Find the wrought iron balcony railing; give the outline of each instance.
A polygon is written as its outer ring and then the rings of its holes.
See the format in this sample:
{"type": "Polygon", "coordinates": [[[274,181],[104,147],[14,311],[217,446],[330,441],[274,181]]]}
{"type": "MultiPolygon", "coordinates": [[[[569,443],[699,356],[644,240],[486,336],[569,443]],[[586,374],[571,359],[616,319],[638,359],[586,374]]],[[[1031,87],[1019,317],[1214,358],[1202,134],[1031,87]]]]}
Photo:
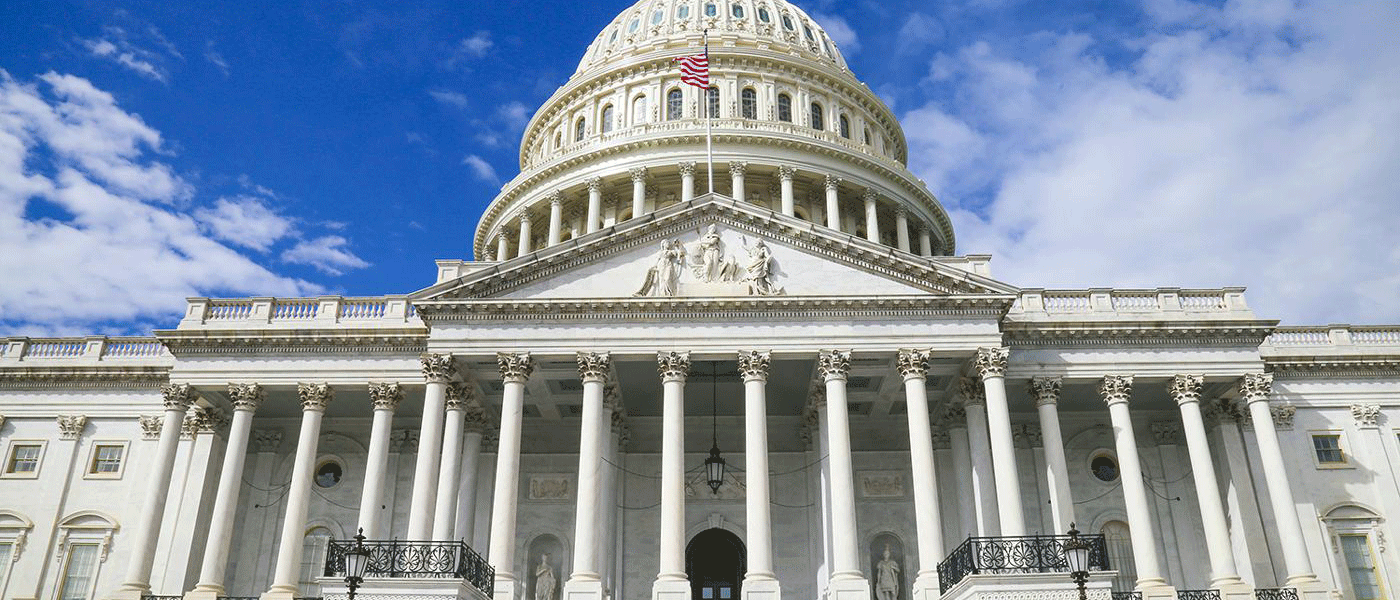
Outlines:
{"type": "Polygon", "coordinates": [[[1260,588],[1255,590],[1255,594],[1256,600],[1299,600],[1299,596],[1296,588],[1260,588]]]}
{"type": "Polygon", "coordinates": [[[1221,600],[1222,596],[1220,591],[1215,589],[1203,589],[1199,590],[1177,590],[1177,594],[1178,600],[1221,600]]]}
{"type": "MultiPolygon", "coordinates": [[[[393,540],[389,541],[364,541],[364,545],[371,553],[365,577],[463,579],[489,597],[494,591],[494,569],[479,555],[464,543],[459,541],[446,542],[404,541],[393,540]]],[[[344,576],[344,554],[355,546],[355,540],[332,540],[328,549],[324,573],[326,577],[344,576]]]]}
{"type": "Polygon", "coordinates": [[[1111,592],[1111,600],[1143,600],[1142,592],[1132,591],[1127,591],[1125,592],[1111,592]]]}
{"type": "MultiPolygon", "coordinates": [[[[973,574],[997,574],[1069,572],[1063,547],[1069,536],[1024,536],[1020,537],[970,537],[938,565],[940,591],[945,592],[967,576],[973,574]]],[[[1109,569],[1108,556],[1105,540],[1102,535],[1079,535],[1080,539],[1090,545],[1090,569],[1094,571],[1105,571],[1109,569]]]]}

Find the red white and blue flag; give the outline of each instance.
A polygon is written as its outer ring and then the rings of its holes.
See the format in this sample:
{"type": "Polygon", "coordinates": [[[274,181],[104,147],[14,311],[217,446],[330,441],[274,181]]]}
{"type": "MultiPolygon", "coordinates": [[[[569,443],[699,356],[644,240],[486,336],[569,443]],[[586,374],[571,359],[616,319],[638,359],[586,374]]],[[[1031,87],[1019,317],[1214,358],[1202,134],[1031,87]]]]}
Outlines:
{"type": "Polygon", "coordinates": [[[683,82],[699,88],[706,89],[710,88],[709,77],[709,71],[708,56],[707,51],[703,54],[679,57],[672,60],[679,63],[683,82]]]}

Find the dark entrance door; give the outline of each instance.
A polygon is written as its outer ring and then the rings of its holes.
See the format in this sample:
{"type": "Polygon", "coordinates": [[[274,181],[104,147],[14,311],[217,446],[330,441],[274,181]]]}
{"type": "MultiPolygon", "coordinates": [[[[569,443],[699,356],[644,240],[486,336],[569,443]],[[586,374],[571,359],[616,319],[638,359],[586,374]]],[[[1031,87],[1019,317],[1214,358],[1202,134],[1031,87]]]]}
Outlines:
{"type": "Polygon", "coordinates": [[[745,549],[742,541],[734,534],[722,529],[714,528],[698,533],[686,547],[686,562],[687,574],[691,583],[693,600],[738,600],[740,596],[740,586],[746,567],[745,549]]]}

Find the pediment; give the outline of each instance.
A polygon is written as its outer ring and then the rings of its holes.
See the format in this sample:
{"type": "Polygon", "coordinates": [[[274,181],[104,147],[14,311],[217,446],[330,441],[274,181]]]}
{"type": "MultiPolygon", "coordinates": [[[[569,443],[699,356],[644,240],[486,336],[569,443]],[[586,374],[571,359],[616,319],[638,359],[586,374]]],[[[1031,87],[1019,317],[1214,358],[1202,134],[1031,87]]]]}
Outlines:
{"type": "Polygon", "coordinates": [[[657,298],[860,297],[986,295],[1015,295],[1016,288],[924,257],[916,256],[722,196],[707,195],[686,204],[677,205],[430,287],[413,295],[414,304],[468,300],[534,301],[657,298]]]}

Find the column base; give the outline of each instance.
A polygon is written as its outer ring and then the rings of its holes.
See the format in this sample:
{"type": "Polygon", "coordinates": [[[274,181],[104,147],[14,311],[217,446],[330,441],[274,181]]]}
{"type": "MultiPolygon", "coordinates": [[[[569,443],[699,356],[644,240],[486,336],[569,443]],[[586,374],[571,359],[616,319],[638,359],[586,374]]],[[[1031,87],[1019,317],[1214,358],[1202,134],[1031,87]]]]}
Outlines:
{"type": "Polygon", "coordinates": [[[872,589],[868,580],[864,576],[836,575],[829,581],[826,592],[825,600],[870,600],[872,596],[872,589]]]}
{"type": "Polygon", "coordinates": [[[184,593],[184,600],[217,600],[220,596],[224,596],[226,591],[222,586],[199,584],[191,591],[184,593]]]}
{"type": "Polygon", "coordinates": [[[279,586],[275,585],[260,596],[260,600],[295,600],[299,591],[296,587],[283,585],[279,586]]]}
{"type": "Polygon", "coordinates": [[[1162,579],[1153,579],[1151,580],[1138,580],[1134,590],[1142,594],[1142,600],[1177,600],[1177,590],[1162,579]]]}
{"type": "Polygon", "coordinates": [[[605,600],[604,586],[600,579],[590,578],[572,578],[565,582],[562,592],[562,600],[605,600]]]}
{"type": "Polygon", "coordinates": [[[938,577],[936,572],[921,572],[916,577],[913,583],[912,588],[911,600],[939,600],[942,595],[939,584],[938,577]]]}
{"type": "Polygon", "coordinates": [[[498,573],[495,578],[492,600],[515,600],[519,595],[519,591],[517,582],[513,575],[503,574],[498,573]]]}
{"type": "Polygon", "coordinates": [[[1342,597],[1340,591],[1329,588],[1314,576],[1292,578],[1282,587],[1293,587],[1297,589],[1300,600],[1336,600],[1342,597]]]}
{"type": "Polygon", "coordinates": [[[670,578],[660,579],[654,580],[652,591],[652,600],[689,600],[692,593],[690,583],[686,578],[670,578]]]}
{"type": "Polygon", "coordinates": [[[764,576],[752,577],[746,576],[742,583],[742,591],[741,596],[742,600],[781,600],[781,588],[780,583],[777,579],[770,576],[764,576]]]}
{"type": "Polygon", "coordinates": [[[1255,597],[1253,588],[1239,579],[1235,579],[1230,581],[1212,582],[1211,586],[1221,592],[1221,600],[1253,600],[1255,597]]]}
{"type": "Polygon", "coordinates": [[[151,589],[147,586],[140,586],[129,584],[123,584],[109,596],[110,600],[141,600],[141,596],[151,594],[151,589]]]}
{"type": "MultiPolygon", "coordinates": [[[[370,578],[366,578],[357,588],[357,598],[372,598],[376,600],[489,600],[488,596],[464,580],[458,579],[370,578]]],[[[321,587],[321,597],[327,600],[346,600],[348,596],[348,589],[342,577],[324,577],[317,580],[321,587]]]]}

